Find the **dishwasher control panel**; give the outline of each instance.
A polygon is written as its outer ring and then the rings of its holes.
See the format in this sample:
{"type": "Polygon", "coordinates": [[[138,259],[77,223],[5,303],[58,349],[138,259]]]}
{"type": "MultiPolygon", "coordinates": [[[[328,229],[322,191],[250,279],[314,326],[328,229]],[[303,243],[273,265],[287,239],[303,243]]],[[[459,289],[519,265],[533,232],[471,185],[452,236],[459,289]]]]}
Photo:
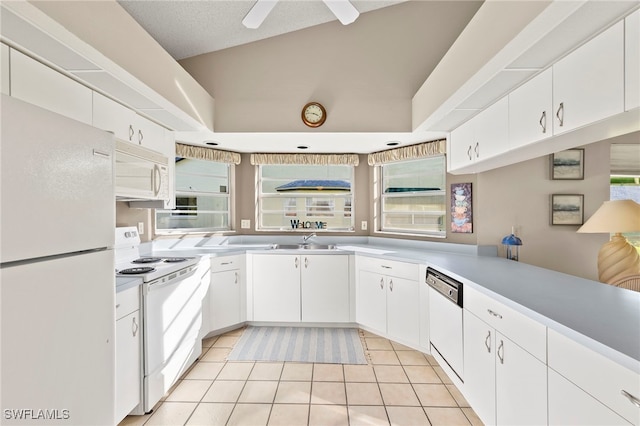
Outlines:
{"type": "Polygon", "coordinates": [[[463,287],[462,283],[430,267],[427,268],[426,280],[427,284],[452,302],[463,308],[463,287]]]}

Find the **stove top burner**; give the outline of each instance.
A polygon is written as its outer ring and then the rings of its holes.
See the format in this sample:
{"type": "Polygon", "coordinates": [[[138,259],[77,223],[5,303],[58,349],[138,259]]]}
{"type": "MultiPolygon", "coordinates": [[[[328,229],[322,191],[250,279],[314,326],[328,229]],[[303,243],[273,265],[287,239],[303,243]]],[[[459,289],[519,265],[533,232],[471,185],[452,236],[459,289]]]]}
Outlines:
{"type": "Polygon", "coordinates": [[[135,260],[132,261],[132,263],[141,264],[153,263],[157,263],[162,261],[162,258],[156,257],[142,257],[144,258],[139,258],[135,260]]]}
{"type": "Polygon", "coordinates": [[[164,258],[163,261],[167,263],[176,263],[183,262],[187,260],[187,258],[181,257],[171,257],[169,258],[164,258]]]}
{"type": "Polygon", "coordinates": [[[129,275],[142,274],[155,271],[155,268],[151,267],[136,267],[132,268],[129,268],[121,270],[117,273],[124,275],[129,275]]]}

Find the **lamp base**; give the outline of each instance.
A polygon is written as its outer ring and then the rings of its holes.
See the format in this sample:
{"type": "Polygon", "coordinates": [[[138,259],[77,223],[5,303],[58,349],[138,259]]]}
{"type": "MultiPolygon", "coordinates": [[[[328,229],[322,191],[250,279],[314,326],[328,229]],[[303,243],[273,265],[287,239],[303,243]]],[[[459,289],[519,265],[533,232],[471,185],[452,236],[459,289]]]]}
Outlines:
{"type": "Polygon", "coordinates": [[[603,245],[598,254],[598,265],[599,281],[606,283],[611,283],[622,277],[630,275],[640,274],[640,256],[636,248],[629,244],[625,237],[617,232],[611,239],[611,240],[603,245]]]}

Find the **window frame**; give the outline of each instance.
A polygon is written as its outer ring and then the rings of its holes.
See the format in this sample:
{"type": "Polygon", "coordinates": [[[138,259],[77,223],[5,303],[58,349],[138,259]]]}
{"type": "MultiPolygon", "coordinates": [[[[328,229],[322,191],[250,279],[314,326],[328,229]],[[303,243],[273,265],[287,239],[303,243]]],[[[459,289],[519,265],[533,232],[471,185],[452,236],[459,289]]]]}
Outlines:
{"type": "MultiPolygon", "coordinates": [[[[312,164],[307,165],[297,164],[256,164],[255,169],[255,186],[256,190],[255,197],[255,230],[259,232],[288,232],[307,233],[311,231],[316,232],[355,232],[355,218],[354,209],[356,192],[355,187],[355,165],[334,165],[350,168],[350,190],[342,192],[300,191],[298,192],[288,191],[280,193],[262,193],[263,181],[290,181],[295,178],[276,179],[272,178],[263,178],[262,171],[265,166],[271,167],[278,166],[282,167],[297,166],[317,166],[312,164]],[[304,223],[310,222],[312,226],[317,222],[322,222],[324,218],[340,216],[344,218],[350,218],[350,225],[346,227],[336,227],[321,229],[315,227],[305,228],[295,228],[287,226],[277,227],[269,227],[264,225],[262,216],[266,213],[276,213],[280,210],[262,210],[262,199],[303,199],[306,207],[304,216],[290,216],[291,209],[284,205],[282,212],[284,218],[297,219],[304,223]],[[319,216],[308,215],[309,200],[327,199],[332,207],[331,212],[321,212],[319,216]],[[336,199],[345,198],[344,211],[335,211],[336,199]]],[[[318,163],[318,167],[327,166],[318,163]]],[[[313,208],[322,208],[322,206],[317,206],[313,208]]],[[[300,179],[305,178],[301,175],[300,179]]]]}
{"type": "MultiPolygon", "coordinates": [[[[200,191],[191,191],[179,190],[176,183],[174,197],[176,200],[176,206],[172,209],[156,209],[154,216],[154,230],[156,235],[181,234],[214,233],[221,233],[234,232],[234,218],[233,214],[234,210],[235,168],[233,164],[229,163],[190,158],[183,158],[189,160],[214,163],[226,166],[226,177],[221,175],[209,174],[203,176],[218,178],[226,178],[226,192],[200,191]],[[158,228],[158,214],[168,213],[171,220],[190,221],[197,220],[198,212],[198,208],[179,210],[178,198],[195,198],[197,203],[198,196],[203,196],[217,198],[222,198],[227,200],[227,211],[207,210],[200,210],[201,213],[207,214],[214,213],[227,214],[227,227],[200,227],[158,228]]],[[[175,178],[177,182],[178,173],[178,169],[176,166],[174,179],[175,178]]],[[[178,162],[180,157],[176,157],[175,161],[178,162]]],[[[196,174],[202,176],[202,174],[196,174]]]]}
{"type": "MultiPolygon", "coordinates": [[[[375,181],[373,187],[375,201],[377,205],[376,208],[376,233],[409,236],[416,236],[434,238],[447,238],[447,197],[448,193],[447,186],[446,154],[439,154],[434,156],[403,160],[377,165],[375,172],[375,181]],[[437,196],[443,197],[443,210],[424,215],[427,216],[438,216],[442,217],[442,231],[412,229],[400,227],[389,226],[385,226],[386,215],[393,212],[385,211],[386,201],[393,198],[412,197],[437,196]],[[440,158],[442,162],[442,189],[435,191],[434,190],[393,192],[385,193],[385,175],[384,168],[387,166],[435,159],[440,158]]],[[[408,212],[396,212],[412,215],[419,213],[430,213],[428,212],[408,212]]]]}

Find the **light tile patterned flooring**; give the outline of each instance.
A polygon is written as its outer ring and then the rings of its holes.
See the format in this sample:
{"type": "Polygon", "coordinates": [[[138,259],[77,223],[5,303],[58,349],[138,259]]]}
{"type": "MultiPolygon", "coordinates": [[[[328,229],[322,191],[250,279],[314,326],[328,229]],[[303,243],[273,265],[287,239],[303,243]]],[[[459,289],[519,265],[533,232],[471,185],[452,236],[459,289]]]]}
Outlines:
{"type": "Polygon", "coordinates": [[[432,357],[366,331],[360,331],[369,365],[320,364],[285,362],[234,362],[225,359],[242,333],[243,328],[203,341],[203,355],[155,408],[152,413],[144,416],[128,416],[119,425],[180,425],[315,426],[342,425],[346,426],[403,425],[478,425],[482,424],[471,408],[432,357]]]}

